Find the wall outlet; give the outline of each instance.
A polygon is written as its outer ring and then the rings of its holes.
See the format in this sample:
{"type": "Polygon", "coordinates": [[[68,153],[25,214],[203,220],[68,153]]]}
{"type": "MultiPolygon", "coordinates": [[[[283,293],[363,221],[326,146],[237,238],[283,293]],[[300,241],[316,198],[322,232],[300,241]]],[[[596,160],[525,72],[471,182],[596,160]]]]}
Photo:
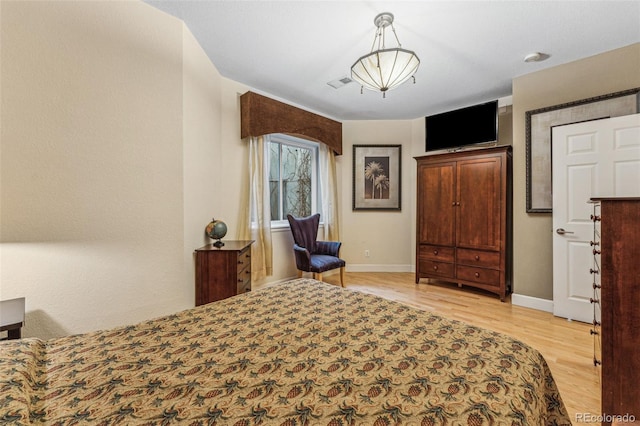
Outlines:
{"type": "Polygon", "coordinates": [[[370,252],[368,249],[364,251],[364,256],[368,258],[369,256],[370,258],[370,252]]]}

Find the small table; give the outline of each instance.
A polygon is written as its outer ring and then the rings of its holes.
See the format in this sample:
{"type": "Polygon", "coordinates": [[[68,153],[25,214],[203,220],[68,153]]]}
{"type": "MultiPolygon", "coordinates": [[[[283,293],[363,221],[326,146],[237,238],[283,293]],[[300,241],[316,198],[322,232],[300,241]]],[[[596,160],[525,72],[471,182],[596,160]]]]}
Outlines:
{"type": "Polygon", "coordinates": [[[9,300],[0,301],[0,331],[7,331],[7,340],[16,339],[21,339],[21,329],[24,325],[25,309],[25,297],[12,299],[9,300]]]}
{"type": "Polygon", "coordinates": [[[223,246],[217,247],[213,244],[209,244],[196,250],[195,255],[196,278],[195,305],[198,306],[251,291],[251,246],[254,240],[245,240],[237,241],[225,240],[223,246]]]}

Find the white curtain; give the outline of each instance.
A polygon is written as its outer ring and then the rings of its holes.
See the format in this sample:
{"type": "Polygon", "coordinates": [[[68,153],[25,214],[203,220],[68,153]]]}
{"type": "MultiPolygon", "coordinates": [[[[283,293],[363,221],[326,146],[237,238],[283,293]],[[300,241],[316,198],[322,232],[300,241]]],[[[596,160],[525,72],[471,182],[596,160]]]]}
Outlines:
{"type": "Polygon", "coordinates": [[[323,143],[319,143],[319,157],[321,200],[321,216],[325,229],[325,234],[324,238],[329,241],[340,241],[340,237],[338,207],[337,180],[336,173],[335,154],[332,149],[323,143]]]}
{"type": "Polygon", "coordinates": [[[266,162],[266,150],[268,146],[269,136],[249,137],[249,190],[245,197],[243,210],[245,214],[240,227],[240,238],[247,240],[254,240],[252,247],[252,280],[258,280],[272,275],[272,248],[270,206],[269,171],[266,162]]]}

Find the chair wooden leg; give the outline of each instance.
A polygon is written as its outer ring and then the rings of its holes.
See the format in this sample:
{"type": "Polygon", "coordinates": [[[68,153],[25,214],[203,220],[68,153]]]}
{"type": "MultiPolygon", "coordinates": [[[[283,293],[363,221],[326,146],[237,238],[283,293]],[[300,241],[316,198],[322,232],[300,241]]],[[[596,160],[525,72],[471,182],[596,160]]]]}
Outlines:
{"type": "Polygon", "coordinates": [[[315,273],[314,276],[315,274],[315,279],[319,281],[323,281],[322,277],[322,273],[315,273]]]}
{"type": "Polygon", "coordinates": [[[344,267],[341,267],[340,270],[340,283],[343,288],[344,286],[344,267]]]}
{"type": "Polygon", "coordinates": [[[297,270],[297,276],[298,278],[302,278],[303,274],[303,271],[299,270],[297,270]]]}

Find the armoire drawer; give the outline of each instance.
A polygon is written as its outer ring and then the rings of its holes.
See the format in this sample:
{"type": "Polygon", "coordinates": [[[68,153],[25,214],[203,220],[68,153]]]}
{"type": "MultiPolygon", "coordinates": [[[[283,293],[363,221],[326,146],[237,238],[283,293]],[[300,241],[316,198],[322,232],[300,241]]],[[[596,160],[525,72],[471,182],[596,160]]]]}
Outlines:
{"type": "Polygon", "coordinates": [[[453,278],[455,269],[453,264],[451,263],[440,262],[436,261],[424,260],[420,259],[419,264],[421,274],[432,276],[436,276],[446,278],[453,278]]]}
{"type": "Polygon", "coordinates": [[[475,266],[487,268],[500,268],[500,253],[496,252],[457,248],[457,263],[462,265],[475,266]]]}
{"type": "Polygon", "coordinates": [[[421,244],[419,251],[419,257],[421,260],[425,259],[443,262],[454,262],[455,254],[455,248],[451,247],[441,246],[435,245],[421,244]]]}
{"type": "Polygon", "coordinates": [[[500,270],[480,268],[457,265],[456,270],[456,279],[484,284],[500,286],[500,270]]]}

